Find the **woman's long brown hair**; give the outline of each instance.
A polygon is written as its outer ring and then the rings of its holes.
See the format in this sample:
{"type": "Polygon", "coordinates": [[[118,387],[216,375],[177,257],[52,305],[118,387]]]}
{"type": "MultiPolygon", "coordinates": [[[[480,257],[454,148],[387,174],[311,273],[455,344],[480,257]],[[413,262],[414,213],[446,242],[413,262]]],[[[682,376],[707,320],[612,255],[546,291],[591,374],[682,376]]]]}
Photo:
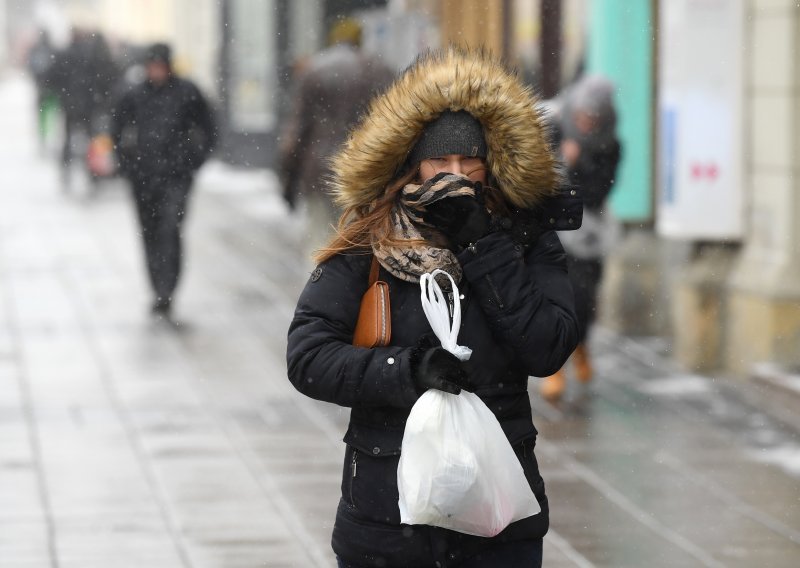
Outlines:
{"type": "Polygon", "coordinates": [[[385,245],[395,245],[399,243],[399,239],[394,239],[391,227],[391,212],[398,194],[406,184],[414,180],[417,175],[418,169],[412,169],[388,185],[383,195],[368,206],[351,206],[344,211],[340,218],[334,235],[328,245],[316,251],[313,258],[316,263],[321,263],[340,253],[357,250],[367,254],[371,253],[373,244],[379,242],[385,245]]]}
{"type": "MultiPolygon", "coordinates": [[[[414,168],[388,185],[383,195],[368,206],[351,206],[344,211],[339,220],[336,233],[327,245],[314,252],[313,260],[319,264],[338,254],[346,252],[365,254],[371,254],[374,243],[380,243],[383,247],[402,246],[413,246],[417,241],[395,238],[392,229],[390,213],[402,189],[418,177],[418,168],[414,168]]],[[[501,191],[489,186],[484,186],[484,197],[488,209],[498,214],[507,214],[508,208],[501,191]]]]}

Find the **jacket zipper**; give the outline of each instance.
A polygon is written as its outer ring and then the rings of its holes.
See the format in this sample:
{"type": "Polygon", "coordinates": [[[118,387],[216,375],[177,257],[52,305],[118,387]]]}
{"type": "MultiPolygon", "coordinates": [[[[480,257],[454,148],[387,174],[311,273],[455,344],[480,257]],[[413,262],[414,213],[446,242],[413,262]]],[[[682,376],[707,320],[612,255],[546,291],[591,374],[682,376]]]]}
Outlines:
{"type": "Polygon", "coordinates": [[[350,494],[350,504],[354,506],[355,505],[353,495],[353,486],[354,480],[357,475],[357,460],[358,452],[354,447],[352,456],[351,465],[352,476],[351,477],[349,486],[350,494]]]}
{"type": "Polygon", "coordinates": [[[494,283],[489,274],[486,274],[485,278],[491,290],[495,300],[499,308],[502,309],[505,307],[500,297],[497,289],[494,283]]]}

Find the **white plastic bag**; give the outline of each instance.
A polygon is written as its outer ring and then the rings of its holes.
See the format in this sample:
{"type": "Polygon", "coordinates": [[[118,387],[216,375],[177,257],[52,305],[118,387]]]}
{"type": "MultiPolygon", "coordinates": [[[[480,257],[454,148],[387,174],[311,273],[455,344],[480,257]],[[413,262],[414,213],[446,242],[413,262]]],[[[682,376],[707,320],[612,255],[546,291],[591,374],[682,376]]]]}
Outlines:
{"type": "MultiPolygon", "coordinates": [[[[527,482],[521,465],[494,415],[477,395],[464,391],[456,395],[433,389],[424,393],[413,406],[406,424],[398,470],[399,507],[402,523],[431,525],[483,537],[495,536],[511,523],[540,512],[540,507],[527,482]]],[[[458,290],[452,278],[440,269],[422,276],[420,283],[423,308],[434,332],[447,350],[463,360],[470,359],[471,349],[456,344],[461,316],[458,290]],[[434,278],[438,274],[445,274],[451,281],[454,301],[452,325],[450,321],[448,304],[434,278]]]]}

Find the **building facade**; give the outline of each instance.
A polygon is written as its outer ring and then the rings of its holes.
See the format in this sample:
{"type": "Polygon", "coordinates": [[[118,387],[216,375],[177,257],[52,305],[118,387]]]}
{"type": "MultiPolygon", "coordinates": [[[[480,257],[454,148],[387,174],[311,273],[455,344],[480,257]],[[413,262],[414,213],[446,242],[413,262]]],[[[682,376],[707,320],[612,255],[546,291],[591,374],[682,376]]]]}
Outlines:
{"type": "Polygon", "coordinates": [[[746,376],[766,367],[800,370],[800,192],[796,161],[799,154],[800,74],[793,53],[800,36],[800,8],[791,0],[721,0],[717,2],[596,0],[579,1],[586,37],[576,42],[569,26],[570,1],[509,1],[479,2],[467,13],[462,2],[441,2],[443,40],[486,45],[516,61],[523,70],[542,66],[541,51],[546,3],[558,4],[561,56],[559,65],[563,85],[570,75],[564,53],[585,48],[585,69],[609,75],[619,86],[620,123],[625,153],[611,208],[626,228],[626,236],[609,260],[604,297],[603,322],[624,332],[672,336],[675,358],[685,367],[698,370],[719,369],[746,376]],[[683,209],[669,208],[670,174],[696,183],[684,183],[683,209]],[[676,143],[676,111],[681,111],[682,127],[706,144],[676,143]],[[694,74],[686,70],[699,65],[713,52],[716,59],[694,74]],[[694,34],[699,42],[693,49],[679,49],[694,34]],[[660,43],[658,39],[676,28],[678,34],[660,43]],[[664,72],[666,65],[679,70],[680,77],[664,72]],[[676,92],[682,96],[674,106],[672,99],[676,92]]]}
{"type": "Polygon", "coordinates": [[[294,63],[324,47],[326,27],[340,15],[357,15],[365,24],[365,45],[400,69],[424,47],[454,43],[484,46],[508,59],[532,85],[559,89],[583,71],[603,73],[616,81],[624,155],[611,208],[627,234],[608,262],[602,318],[606,324],[628,333],[672,335],[677,360],[692,369],[725,369],[745,376],[762,361],[787,369],[800,368],[800,192],[796,158],[800,150],[800,72],[793,52],[800,38],[800,9],[794,0],[464,0],[62,0],[75,20],[89,19],[111,35],[135,41],[171,40],[179,69],[193,76],[220,105],[223,130],[223,155],[235,163],[270,166],[274,159],[278,126],[289,101],[294,63]],[[704,74],[699,63],[713,52],[725,65],[711,65],[704,74]],[[730,228],[717,231],[726,215],[730,228]]]}

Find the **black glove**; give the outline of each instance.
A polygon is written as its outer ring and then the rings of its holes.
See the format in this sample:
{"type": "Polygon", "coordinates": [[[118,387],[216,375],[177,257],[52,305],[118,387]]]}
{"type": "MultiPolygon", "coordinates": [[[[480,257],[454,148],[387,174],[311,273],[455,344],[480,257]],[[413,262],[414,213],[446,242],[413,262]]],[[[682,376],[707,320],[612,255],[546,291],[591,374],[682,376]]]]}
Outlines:
{"type": "Polygon", "coordinates": [[[465,371],[460,360],[452,354],[441,347],[437,347],[422,351],[416,361],[412,360],[411,371],[413,380],[419,392],[423,392],[431,388],[454,394],[459,394],[462,388],[466,390],[472,390],[465,371]]]}
{"type": "Polygon", "coordinates": [[[465,179],[465,185],[470,184],[476,189],[476,197],[461,196],[447,197],[428,205],[420,215],[425,224],[437,229],[446,237],[455,248],[462,248],[476,241],[488,232],[490,219],[483,200],[482,191],[482,185],[478,182],[473,183],[465,179]]]}

